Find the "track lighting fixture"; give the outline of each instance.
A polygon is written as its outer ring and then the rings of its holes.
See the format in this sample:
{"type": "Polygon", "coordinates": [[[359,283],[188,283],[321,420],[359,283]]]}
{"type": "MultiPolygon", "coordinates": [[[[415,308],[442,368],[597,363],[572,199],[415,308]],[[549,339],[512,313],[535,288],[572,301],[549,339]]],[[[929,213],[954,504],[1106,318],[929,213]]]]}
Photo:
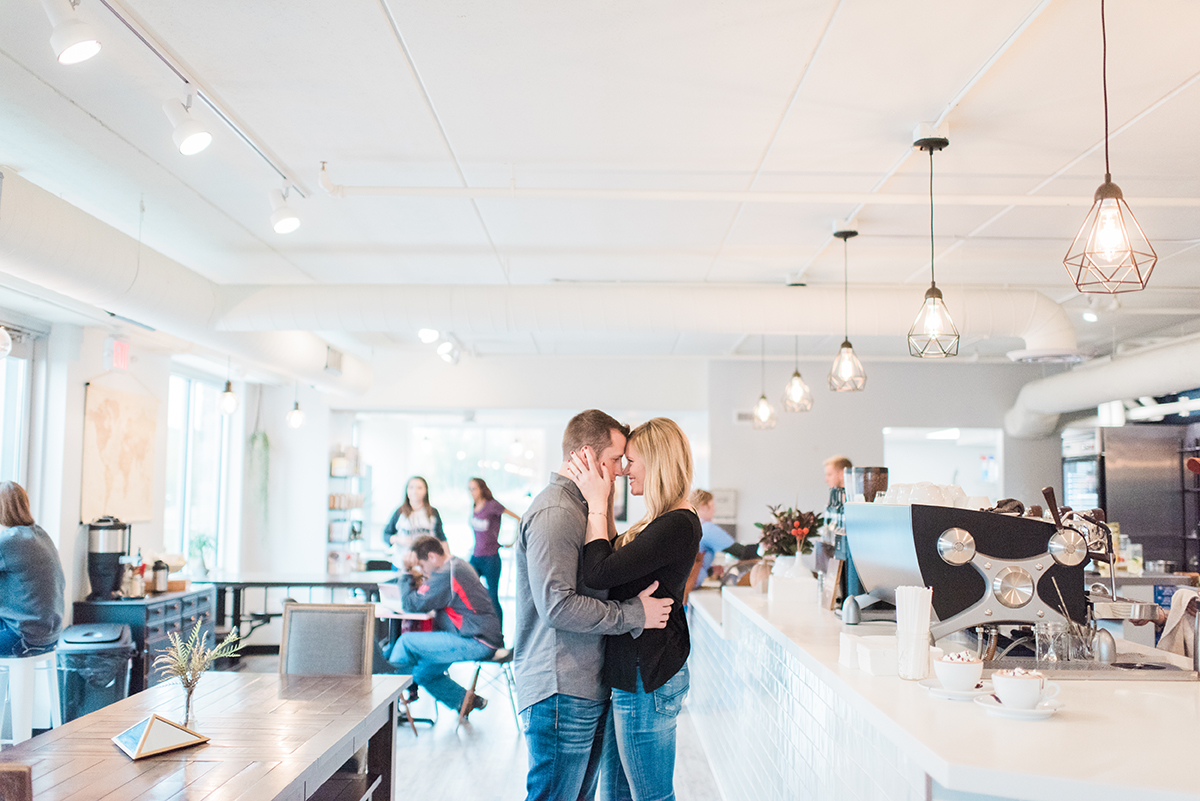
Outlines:
{"type": "Polygon", "coordinates": [[[929,153],[930,165],[929,195],[930,199],[931,284],[927,291],[920,311],[908,333],[909,355],[920,358],[944,358],[958,355],[959,334],[950,316],[941,292],[936,286],[934,266],[935,249],[934,244],[933,155],[948,146],[949,142],[928,124],[922,124],[917,127],[914,138],[914,146],[929,153]]]}
{"type": "Polygon", "coordinates": [[[194,155],[206,149],[212,141],[212,136],[200,121],[189,114],[193,97],[189,95],[186,104],[175,98],[168,99],[163,105],[163,109],[173,128],[172,139],[179,152],[184,155],[194,155]]]}
{"type": "Polygon", "coordinates": [[[440,343],[437,347],[436,351],[439,357],[448,363],[453,365],[457,364],[461,356],[462,351],[458,343],[452,336],[448,336],[446,340],[440,343]]]}
{"type": "Polygon", "coordinates": [[[270,220],[273,229],[276,233],[285,234],[293,232],[301,226],[298,216],[286,205],[287,189],[283,190],[274,189],[270,190],[270,201],[272,209],[270,220]]]}
{"type": "Polygon", "coordinates": [[[437,329],[423,328],[418,330],[418,339],[424,344],[432,344],[438,340],[441,335],[437,329]]]}
{"type": "Polygon", "coordinates": [[[848,240],[858,235],[857,231],[835,224],[833,236],[843,241],[844,305],[844,338],[828,375],[828,385],[831,390],[839,392],[849,392],[865,390],[866,376],[863,366],[858,358],[848,337],[848,240]]]}
{"type": "Polygon", "coordinates": [[[59,63],[66,65],[76,64],[89,59],[100,51],[101,44],[92,27],[78,18],[75,13],[76,2],[69,0],[42,0],[42,5],[53,27],[50,42],[59,63]]]}
{"type": "Polygon", "coordinates": [[[13,346],[13,340],[6,328],[0,326],[0,359],[4,359],[11,353],[13,346]]]}
{"type": "Polygon", "coordinates": [[[1079,292],[1116,294],[1144,290],[1157,260],[1157,255],[1137,222],[1120,189],[1111,179],[1109,160],[1109,130],[1107,84],[1107,54],[1104,0],[1101,0],[1102,78],[1104,110],[1105,180],[1095,192],[1093,203],[1063,262],[1079,292]]]}

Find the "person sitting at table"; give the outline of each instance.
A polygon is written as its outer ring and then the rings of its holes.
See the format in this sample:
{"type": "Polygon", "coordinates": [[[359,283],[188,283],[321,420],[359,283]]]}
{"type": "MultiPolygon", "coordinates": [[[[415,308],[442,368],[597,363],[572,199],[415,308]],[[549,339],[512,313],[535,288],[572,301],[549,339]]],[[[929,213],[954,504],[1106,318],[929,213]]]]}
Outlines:
{"type": "MultiPolygon", "coordinates": [[[[475,571],[463,560],[449,555],[443,543],[433,536],[426,535],[415,539],[403,562],[406,572],[399,579],[403,608],[409,612],[434,612],[434,631],[404,633],[399,637],[387,657],[395,672],[411,674],[415,686],[424,686],[436,699],[452,709],[460,710],[467,691],[446,673],[453,662],[489,659],[501,646],[500,622],[487,592],[475,571]]],[[[486,699],[476,696],[469,712],[486,707],[486,699]]],[[[409,701],[417,696],[412,692],[409,701]]]]}
{"type": "Polygon", "coordinates": [[[702,535],[699,548],[702,559],[701,567],[694,579],[693,588],[699,587],[708,575],[715,555],[718,551],[730,554],[739,560],[745,560],[758,558],[757,544],[743,544],[736,542],[732,536],[713,521],[715,516],[715,501],[712,493],[702,489],[695,489],[689,499],[701,522],[702,535]]]}
{"type": "Polygon", "coordinates": [[[39,655],[55,649],[62,627],[64,605],[65,579],[58,552],[53,542],[43,529],[34,522],[26,493],[20,485],[11,481],[0,482],[0,582],[0,657],[19,657],[39,655]]]}

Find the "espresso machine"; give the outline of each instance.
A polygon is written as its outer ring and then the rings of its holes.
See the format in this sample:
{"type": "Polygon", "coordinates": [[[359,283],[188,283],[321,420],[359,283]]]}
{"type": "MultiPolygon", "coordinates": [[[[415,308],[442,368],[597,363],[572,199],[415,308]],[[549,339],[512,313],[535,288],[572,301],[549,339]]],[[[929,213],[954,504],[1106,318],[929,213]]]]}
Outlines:
{"type": "Polygon", "coordinates": [[[103,601],[119,599],[125,568],[122,558],[128,556],[131,548],[131,526],[114,517],[105,516],[95,520],[88,525],[88,576],[92,592],[86,597],[88,601],[103,601]]]}

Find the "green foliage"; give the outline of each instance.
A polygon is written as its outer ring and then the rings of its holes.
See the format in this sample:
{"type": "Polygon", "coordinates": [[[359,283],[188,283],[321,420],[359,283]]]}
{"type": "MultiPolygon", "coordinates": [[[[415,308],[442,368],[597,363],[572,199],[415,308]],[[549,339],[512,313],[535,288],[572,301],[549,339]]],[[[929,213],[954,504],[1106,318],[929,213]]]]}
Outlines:
{"type": "Polygon", "coordinates": [[[155,659],[154,666],[166,679],[178,678],[185,689],[190,693],[198,683],[204,672],[208,670],[217,659],[236,655],[240,648],[238,631],[234,628],[222,642],[213,649],[209,649],[201,639],[201,620],[197,622],[190,637],[184,642],[179,632],[169,635],[170,645],[166,651],[155,659]]]}
{"type": "Polygon", "coordinates": [[[823,523],[823,517],[812,512],[802,512],[780,506],[768,506],[773,518],[767,523],[755,523],[763,532],[761,539],[763,555],[792,556],[798,553],[809,554],[812,550],[812,542],[823,523]]]}

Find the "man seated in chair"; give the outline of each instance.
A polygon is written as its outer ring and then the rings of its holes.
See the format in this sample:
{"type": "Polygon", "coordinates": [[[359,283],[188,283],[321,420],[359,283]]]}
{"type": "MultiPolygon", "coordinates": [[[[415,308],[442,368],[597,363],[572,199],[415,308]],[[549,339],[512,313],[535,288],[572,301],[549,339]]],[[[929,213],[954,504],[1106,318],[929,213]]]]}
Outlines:
{"type": "MultiPolygon", "coordinates": [[[[435,612],[434,631],[404,633],[397,640],[387,659],[397,673],[411,673],[415,685],[425,687],[436,699],[452,709],[460,710],[467,691],[447,675],[447,670],[453,662],[490,659],[502,643],[500,622],[487,591],[476,573],[466,561],[449,555],[443,542],[432,536],[422,536],[415,540],[402,562],[406,571],[399,578],[403,608],[410,612],[435,612]]],[[[469,711],[486,707],[486,699],[476,696],[469,711]]]]}

